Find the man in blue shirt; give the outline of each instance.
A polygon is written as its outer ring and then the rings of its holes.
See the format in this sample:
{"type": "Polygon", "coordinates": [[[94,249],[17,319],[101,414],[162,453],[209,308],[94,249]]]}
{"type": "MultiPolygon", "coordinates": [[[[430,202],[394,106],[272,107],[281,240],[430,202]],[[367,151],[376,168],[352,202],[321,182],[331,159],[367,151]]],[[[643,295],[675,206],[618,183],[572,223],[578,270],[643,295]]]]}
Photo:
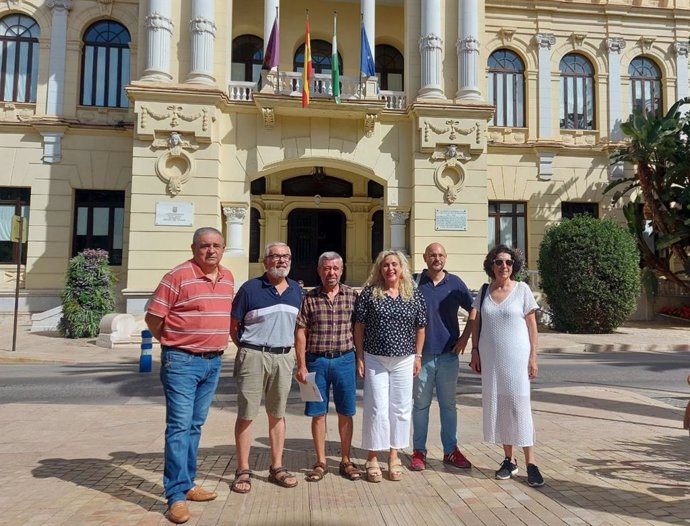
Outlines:
{"type": "Polygon", "coordinates": [[[416,471],[424,470],[426,466],[426,443],[428,428],[429,411],[435,386],[440,411],[441,429],[441,439],[444,452],[443,463],[459,468],[470,468],[471,464],[457,447],[457,424],[456,389],[459,370],[459,357],[455,350],[463,352],[470,335],[468,323],[461,336],[459,332],[458,311],[460,307],[470,313],[473,298],[464,282],[458,277],[444,270],[447,256],[445,249],[440,243],[432,243],[426,249],[423,256],[427,269],[415,277],[420,291],[426,301],[428,322],[422,356],[422,366],[419,375],[413,379],[413,454],[409,469],[416,471]]]}
{"type": "Polygon", "coordinates": [[[302,300],[301,288],[297,282],[287,277],[291,267],[291,250],[285,243],[273,242],[266,246],[264,254],[265,273],[260,277],[248,280],[239,290],[232,304],[230,336],[238,349],[235,361],[234,375],[236,380],[238,395],[238,408],[235,426],[235,436],[238,467],[230,490],[239,493],[248,493],[251,489],[251,471],[249,465],[249,456],[252,439],[252,422],[258,415],[261,400],[264,395],[269,427],[269,439],[271,446],[271,463],[268,480],[282,487],[291,488],[297,485],[297,478],[282,465],[285,436],[285,413],[296,358],[291,350],[294,343],[295,324],[302,300]]]}

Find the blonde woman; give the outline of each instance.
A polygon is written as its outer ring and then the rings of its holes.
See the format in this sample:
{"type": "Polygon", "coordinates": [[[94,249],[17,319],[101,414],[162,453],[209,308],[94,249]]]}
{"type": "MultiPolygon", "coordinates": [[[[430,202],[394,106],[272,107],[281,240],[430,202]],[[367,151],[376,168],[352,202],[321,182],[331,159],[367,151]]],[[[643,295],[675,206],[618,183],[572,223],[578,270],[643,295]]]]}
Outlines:
{"type": "Polygon", "coordinates": [[[413,379],[420,371],[426,324],[426,306],[422,296],[413,283],[407,260],[400,251],[381,251],[376,260],[364,288],[355,305],[354,341],[357,355],[357,369],[359,376],[364,378],[362,448],[369,450],[365,468],[369,482],[381,482],[382,472],[378,462],[378,452],[389,450],[388,465],[389,480],[400,481],[403,473],[397,450],[408,447],[411,421],[413,379]]]}

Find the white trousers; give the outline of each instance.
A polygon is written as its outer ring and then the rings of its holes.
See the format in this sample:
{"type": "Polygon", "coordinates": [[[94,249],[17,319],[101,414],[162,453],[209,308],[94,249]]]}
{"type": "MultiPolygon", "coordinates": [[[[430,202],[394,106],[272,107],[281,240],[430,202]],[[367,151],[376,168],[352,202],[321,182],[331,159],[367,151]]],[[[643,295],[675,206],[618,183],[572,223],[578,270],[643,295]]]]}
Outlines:
{"type": "Polygon", "coordinates": [[[402,357],[392,357],[380,356],[364,353],[365,371],[363,398],[362,448],[371,451],[380,451],[392,449],[402,449],[408,447],[410,435],[413,386],[413,375],[414,355],[402,357]]]}

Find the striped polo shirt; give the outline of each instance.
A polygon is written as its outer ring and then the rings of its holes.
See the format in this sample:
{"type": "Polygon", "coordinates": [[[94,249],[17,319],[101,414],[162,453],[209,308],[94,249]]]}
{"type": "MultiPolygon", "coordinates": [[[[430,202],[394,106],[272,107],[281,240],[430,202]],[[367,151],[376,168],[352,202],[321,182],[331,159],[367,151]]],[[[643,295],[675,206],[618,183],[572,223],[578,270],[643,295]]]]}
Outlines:
{"type": "Polygon", "coordinates": [[[226,268],[219,265],[217,282],[213,283],[193,259],[179,265],[166,274],[154,292],[148,307],[148,313],[165,319],[160,338],[161,345],[176,347],[193,352],[223,351],[228,345],[230,322],[230,312],[234,295],[234,279],[232,273],[226,268]]]}
{"type": "Polygon", "coordinates": [[[265,274],[260,277],[251,279],[244,283],[238,291],[232,307],[232,318],[241,321],[239,335],[240,342],[261,346],[280,347],[290,347],[294,345],[294,336],[295,324],[302,298],[301,288],[297,282],[288,278],[288,288],[280,295],[265,274]]]}

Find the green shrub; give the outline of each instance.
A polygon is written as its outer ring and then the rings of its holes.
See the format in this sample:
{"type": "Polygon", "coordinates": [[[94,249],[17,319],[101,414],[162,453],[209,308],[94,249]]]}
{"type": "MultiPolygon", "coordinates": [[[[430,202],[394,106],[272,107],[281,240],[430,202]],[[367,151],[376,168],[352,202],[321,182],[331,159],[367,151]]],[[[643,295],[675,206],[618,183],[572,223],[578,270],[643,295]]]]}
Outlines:
{"type": "Polygon", "coordinates": [[[548,229],[540,246],[538,266],[540,273],[541,285],[551,310],[552,323],[555,329],[562,332],[587,333],[609,333],[623,323],[635,309],[640,286],[639,253],[634,239],[623,227],[611,220],[602,220],[584,216],[577,216],[572,220],[565,219],[559,224],[548,229]]]}
{"type": "Polygon", "coordinates": [[[115,278],[108,264],[108,251],[100,250],[86,249],[70,260],[68,268],[65,287],[61,295],[62,303],[62,317],[58,326],[59,331],[62,336],[70,338],[93,337],[98,334],[100,321],[104,315],[114,311],[115,301],[113,286],[115,278]]]}

